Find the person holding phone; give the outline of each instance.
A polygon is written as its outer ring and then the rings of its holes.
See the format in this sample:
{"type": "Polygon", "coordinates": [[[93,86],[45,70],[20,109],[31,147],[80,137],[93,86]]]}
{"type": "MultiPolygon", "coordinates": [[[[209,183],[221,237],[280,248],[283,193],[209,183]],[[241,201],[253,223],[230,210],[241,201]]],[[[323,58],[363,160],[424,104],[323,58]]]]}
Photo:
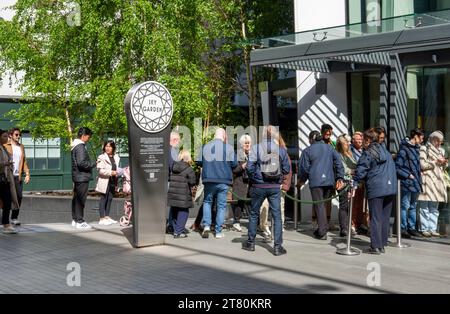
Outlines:
{"type": "Polygon", "coordinates": [[[423,185],[423,191],[418,198],[418,206],[420,214],[420,230],[423,236],[428,237],[434,236],[438,237],[440,235],[437,229],[437,225],[439,216],[439,202],[447,202],[447,189],[444,176],[448,166],[448,161],[444,156],[440,148],[444,141],[444,134],[440,131],[435,131],[429,135],[427,144],[420,148],[420,164],[422,173],[423,185]]]}

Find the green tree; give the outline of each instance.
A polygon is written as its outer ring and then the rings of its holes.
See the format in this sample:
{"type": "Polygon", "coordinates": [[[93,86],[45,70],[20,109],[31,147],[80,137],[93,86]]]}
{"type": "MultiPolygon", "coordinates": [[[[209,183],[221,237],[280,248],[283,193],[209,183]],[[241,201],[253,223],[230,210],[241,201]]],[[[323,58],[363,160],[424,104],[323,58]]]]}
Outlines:
{"type": "Polygon", "coordinates": [[[12,114],[18,120],[21,127],[29,129],[34,137],[41,138],[63,137],[71,141],[77,125],[85,125],[93,129],[99,139],[109,134],[125,136],[127,128],[123,107],[123,100],[128,90],[133,84],[147,80],[157,80],[166,85],[171,92],[175,104],[174,124],[192,125],[193,117],[205,118],[208,107],[213,103],[214,96],[208,85],[208,79],[202,57],[209,48],[204,15],[207,8],[202,0],[171,0],[159,1],[137,0],[132,1],[114,0],[86,0],[68,1],[46,0],[18,0],[14,7],[16,13],[12,21],[0,21],[0,48],[2,64],[15,74],[24,73],[20,88],[23,94],[22,106],[12,114]]]}
{"type": "Polygon", "coordinates": [[[215,38],[225,38],[222,48],[222,52],[225,56],[234,58],[228,61],[231,69],[227,82],[233,83],[232,89],[240,92],[246,95],[249,100],[249,125],[258,126],[258,103],[257,82],[267,80],[273,80],[277,78],[277,70],[271,69],[251,69],[250,64],[250,53],[253,48],[258,45],[261,38],[293,32],[294,26],[294,13],[292,0],[212,0],[215,16],[216,27],[212,27],[213,30],[220,30],[221,34],[215,34],[215,38]],[[237,77],[245,72],[245,78],[244,83],[237,77]]]}

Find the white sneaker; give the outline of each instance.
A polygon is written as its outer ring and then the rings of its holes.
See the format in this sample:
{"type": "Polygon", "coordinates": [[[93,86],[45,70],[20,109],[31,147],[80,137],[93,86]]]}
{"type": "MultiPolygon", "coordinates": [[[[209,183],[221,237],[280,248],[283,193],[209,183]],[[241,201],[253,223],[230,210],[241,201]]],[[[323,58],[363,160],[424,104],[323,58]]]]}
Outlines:
{"type": "Polygon", "coordinates": [[[15,234],[17,233],[16,229],[15,229],[11,226],[7,227],[4,227],[2,231],[2,233],[7,234],[15,234]]]}
{"type": "Polygon", "coordinates": [[[119,222],[112,219],[110,217],[106,219],[111,223],[109,224],[116,224],[119,222]]]}
{"type": "Polygon", "coordinates": [[[16,226],[20,226],[21,224],[21,222],[17,219],[11,219],[11,224],[16,226]]]}
{"type": "Polygon", "coordinates": [[[101,225],[110,225],[113,223],[108,219],[101,219],[98,224],[101,225]]]}
{"type": "Polygon", "coordinates": [[[92,229],[92,227],[88,224],[85,222],[81,222],[83,223],[76,223],[76,228],[79,229],[92,229]]]}
{"type": "Polygon", "coordinates": [[[211,230],[210,231],[210,226],[205,226],[202,233],[202,238],[208,238],[209,236],[209,234],[211,230]]]}
{"type": "Polygon", "coordinates": [[[269,237],[271,236],[271,232],[269,227],[261,227],[261,229],[265,235],[269,236],[269,237]]]}
{"type": "Polygon", "coordinates": [[[242,226],[241,228],[240,223],[234,223],[233,226],[234,229],[239,232],[242,232],[242,226]]]}
{"type": "Polygon", "coordinates": [[[215,236],[216,239],[224,238],[225,236],[223,232],[218,232],[220,233],[216,233],[215,236]]]}
{"type": "Polygon", "coordinates": [[[76,223],[75,220],[72,220],[71,226],[74,227],[76,227],[76,223]]]}

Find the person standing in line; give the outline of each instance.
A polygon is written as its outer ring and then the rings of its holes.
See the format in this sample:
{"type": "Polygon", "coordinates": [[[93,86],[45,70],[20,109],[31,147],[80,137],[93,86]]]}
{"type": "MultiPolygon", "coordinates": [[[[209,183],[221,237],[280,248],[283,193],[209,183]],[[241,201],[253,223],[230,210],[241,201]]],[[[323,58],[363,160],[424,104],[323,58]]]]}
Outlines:
{"type": "Polygon", "coordinates": [[[352,142],[350,148],[352,155],[353,158],[357,163],[363,152],[363,133],[358,131],[354,133],[352,137],[352,142]]]}
{"type": "Polygon", "coordinates": [[[194,206],[192,198],[192,187],[196,185],[196,176],[194,171],[191,166],[193,162],[189,151],[185,150],[182,150],[179,155],[178,161],[174,162],[169,184],[168,197],[168,204],[172,207],[174,222],[174,238],[186,238],[185,226],[189,216],[189,209],[194,206]]]}
{"type": "MultiPolygon", "coordinates": [[[[288,174],[283,176],[281,187],[282,191],[280,197],[280,207],[283,230],[284,233],[285,227],[285,193],[289,192],[291,186],[292,176],[292,163],[290,158],[288,154],[287,158],[291,169],[288,174]]],[[[260,216],[260,223],[259,227],[262,231],[264,237],[266,241],[270,241],[271,233],[268,222],[269,207],[269,203],[267,197],[263,203],[261,207],[260,216]]],[[[278,131],[278,138],[274,139],[275,143],[287,151],[287,147],[285,142],[280,133],[278,131]]]]}
{"type": "Polygon", "coordinates": [[[364,145],[365,149],[360,159],[359,159],[353,180],[353,188],[357,189],[359,182],[365,181],[370,212],[370,235],[371,243],[369,248],[366,253],[378,255],[385,252],[385,247],[388,241],[389,229],[390,223],[389,221],[392,209],[394,198],[397,193],[397,177],[395,165],[391,155],[383,144],[379,143],[378,134],[374,127],[364,132],[364,145]]]}
{"type": "Polygon", "coordinates": [[[423,176],[423,191],[418,198],[418,206],[420,213],[420,230],[425,237],[439,237],[440,235],[438,231],[439,206],[439,202],[447,202],[447,187],[445,181],[445,172],[448,166],[448,161],[444,156],[440,148],[444,141],[444,134],[440,131],[435,131],[429,135],[427,144],[420,148],[420,159],[421,169],[423,176]]]}
{"type": "Polygon", "coordinates": [[[377,131],[378,137],[378,142],[386,146],[386,129],[384,127],[380,126],[379,126],[375,128],[376,133],[377,131]]]}
{"type": "Polygon", "coordinates": [[[15,127],[16,128],[11,129],[9,134],[10,136],[10,140],[5,146],[9,154],[12,158],[14,163],[14,170],[13,172],[16,195],[18,202],[18,207],[12,209],[11,216],[11,224],[17,226],[21,224],[18,218],[23,196],[23,183],[28,184],[30,179],[30,171],[26,159],[24,146],[20,142],[21,132],[19,128],[15,127]],[[25,177],[23,180],[22,176],[25,172],[25,177]]]}
{"type": "Polygon", "coordinates": [[[229,188],[232,184],[233,176],[232,170],[237,167],[237,158],[235,154],[234,149],[231,145],[227,144],[227,136],[226,131],[222,128],[218,128],[215,133],[215,139],[203,146],[201,158],[197,162],[198,166],[202,167],[202,180],[204,187],[203,216],[202,223],[203,228],[202,235],[203,238],[208,238],[211,231],[211,220],[213,201],[216,197],[217,203],[217,212],[215,230],[215,238],[220,239],[226,237],[222,231],[222,226],[224,222],[227,206],[227,195],[229,188]]]}
{"type": "Polygon", "coordinates": [[[86,144],[90,139],[92,135],[92,131],[86,127],[81,127],[78,131],[77,136],[78,138],[74,140],[71,146],[72,172],[72,178],[74,186],[72,204],[72,226],[78,229],[91,229],[91,226],[84,221],[84,210],[87,197],[90,178],[91,180],[92,171],[96,166],[96,162],[90,160],[87,150],[86,144]]]}
{"type": "Polygon", "coordinates": [[[402,235],[406,238],[412,236],[418,237],[422,235],[416,230],[416,208],[418,196],[422,191],[422,179],[420,161],[420,146],[424,138],[424,132],[420,129],[416,128],[410,132],[410,139],[406,138],[402,141],[395,161],[397,170],[397,175],[401,182],[401,229],[402,235]]]}
{"type": "Polygon", "coordinates": [[[303,183],[309,180],[309,187],[311,192],[312,200],[321,203],[313,205],[317,217],[318,227],[314,234],[314,238],[322,240],[327,240],[327,233],[329,229],[327,217],[326,204],[320,201],[328,198],[334,194],[335,189],[340,190],[343,188],[344,170],[340,156],[332,146],[324,142],[321,135],[318,131],[312,131],[309,135],[310,146],[303,150],[299,162],[299,174],[300,182],[303,183]]]}
{"type": "MultiPolygon", "coordinates": [[[[322,141],[326,144],[330,145],[333,149],[336,149],[336,142],[331,139],[333,131],[333,127],[331,125],[327,124],[323,124],[321,127],[321,131],[322,141]]],[[[335,223],[329,222],[331,221],[332,209],[333,208],[332,204],[332,200],[325,202],[326,210],[326,214],[329,227],[330,230],[335,230],[336,228],[334,224],[335,223]]],[[[331,196],[335,194],[336,190],[333,186],[331,192],[330,190],[331,196]]]]}
{"type": "Polygon", "coordinates": [[[285,148],[279,146],[275,141],[278,137],[279,131],[273,126],[270,125],[264,128],[262,139],[259,144],[254,145],[251,149],[247,169],[251,186],[250,195],[252,199],[247,241],[243,243],[242,249],[249,251],[255,251],[255,240],[257,229],[258,219],[260,215],[260,209],[264,199],[268,199],[269,204],[274,222],[274,240],[273,255],[278,256],[288,253],[282,245],[283,241],[280,203],[281,187],[283,176],[289,175],[290,169],[287,152],[285,148]]]}
{"type": "Polygon", "coordinates": [[[0,202],[2,210],[2,224],[3,226],[2,233],[7,234],[13,234],[17,233],[16,229],[10,224],[10,215],[11,205],[18,207],[18,203],[15,189],[13,173],[13,162],[4,145],[8,142],[8,134],[6,130],[0,129],[0,202]]]}
{"type": "MultiPolygon", "coordinates": [[[[172,171],[174,163],[178,161],[179,150],[180,140],[180,135],[177,131],[172,131],[170,134],[170,149],[168,167],[168,178],[170,182],[170,178],[172,171]]],[[[174,230],[173,219],[172,210],[169,205],[168,212],[168,216],[166,224],[166,233],[169,234],[173,234],[174,230]]]]}
{"type": "Polygon", "coordinates": [[[118,222],[109,217],[112,200],[117,187],[118,178],[123,171],[119,167],[120,158],[116,152],[116,145],[114,141],[108,139],[103,146],[103,153],[98,157],[97,162],[98,177],[95,191],[102,193],[100,200],[99,209],[100,218],[99,225],[110,225],[118,222]]]}
{"type": "MultiPolygon", "coordinates": [[[[344,178],[347,184],[351,180],[356,168],[357,163],[352,154],[350,150],[350,144],[351,138],[347,134],[343,134],[338,137],[336,150],[340,154],[344,168],[345,177],[344,178]]],[[[339,196],[339,213],[340,235],[342,237],[346,237],[348,234],[348,220],[349,202],[348,193],[344,193],[339,196]]],[[[355,235],[357,233],[352,231],[352,235],[355,235]]]]}
{"type": "Polygon", "coordinates": [[[244,199],[248,197],[248,191],[249,179],[246,170],[250,150],[252,142],[250,135],[245,134],[240,137],[239,142],[241,148],[238,152],[238,166],[233,169],[233,197],[236,203],[232,204],[233,216],[233,227],[237,232],[242,232],[242,228],[240,224],[240,220],[242,216],[242,213],[245,209],[246,204],[244,199]]]}
{"type": "MultiPolygon", "coordinates": [[[[364,210],[364,203],[366,203],[364,182],[360,182],[360,186],[358,188],[355,192],[355,196],[353,200],[352,223],[352,233],[367,235],[369,231],[369,224],[370,226],[369,218],[368,209],[364,210]]],[[[353,158],[357,163],[363,152],[363,133],[358,131],[353,134],[352,141],[350,148],[353,158]]]]}

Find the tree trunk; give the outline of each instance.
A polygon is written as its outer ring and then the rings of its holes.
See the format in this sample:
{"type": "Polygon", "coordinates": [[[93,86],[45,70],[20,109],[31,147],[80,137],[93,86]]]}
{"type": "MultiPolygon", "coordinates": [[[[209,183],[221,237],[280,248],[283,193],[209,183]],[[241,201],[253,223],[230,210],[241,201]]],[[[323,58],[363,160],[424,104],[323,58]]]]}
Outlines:
{"type": "Polygon", "coordinates": [[[70,135],[69,138],[69,142],[71,146],[72,144],[72,136],[71,136],[73,131],[72,122],[71,124],[69,109],[68,111],[67,103],[64,108],[65,110],[65,114],[67,125],[67,129],[70,135]]]}
{"type": "MultiPolygon", "coordinates": [[[[251,50],[250,46],[244,46],[244,60],[246,75],[248,91],[249,99],[249,124],[257,127],[257,115],[255,116],[256,101],[256,97],[253,96],[256,95],[254,77],[251,72],[252,70],[250,64],[250,50],[251,50]]],[[[245,15],[243,11],[242,4],[241,7],[240,13],[241,27],[241,34],[243,41],[247,40],[246,26],[246,22],[245,15]]]]}

